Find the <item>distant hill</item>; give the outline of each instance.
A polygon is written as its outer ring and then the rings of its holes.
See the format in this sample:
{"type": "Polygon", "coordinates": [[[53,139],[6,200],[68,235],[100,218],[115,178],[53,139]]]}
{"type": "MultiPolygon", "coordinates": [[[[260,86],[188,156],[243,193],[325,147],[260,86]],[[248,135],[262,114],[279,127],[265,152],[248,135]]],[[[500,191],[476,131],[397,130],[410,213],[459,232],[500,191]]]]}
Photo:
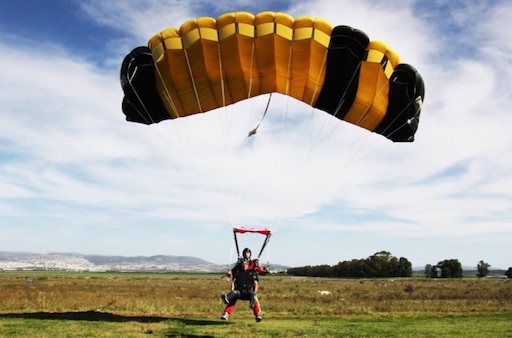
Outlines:
{"type": "Polygon", "coordinates": [[[74,253],[50,253],[42,254],[38,253],[16,252],[0,252],[0,269],[7,270],[59,270],[82,271],[150,271],[161,272],[172,271],[195,272],[222,272],[226,270],[225,266],[218,265],[195,257],[185,256],[168,256],[164,255],[148,256],[136,256],[132,257],[122,256],[89,255],[74,253]]]}
{"type": "MultiPolygon", "coordinates": [[[[227,266],[215,264],[195,257],[187,256],[156,255],[154,256],[119,256],[97,255],[90,255],[75,253],[53,253],[5,252],[0,251],[0,270],[51,270],[74,271],[111,271],[134,272],[217,272],[222,273],[226,272],[227,266]]],[[[282,271],[288,267],[280,265],[272,266],[272,270],[282,271]]]]}

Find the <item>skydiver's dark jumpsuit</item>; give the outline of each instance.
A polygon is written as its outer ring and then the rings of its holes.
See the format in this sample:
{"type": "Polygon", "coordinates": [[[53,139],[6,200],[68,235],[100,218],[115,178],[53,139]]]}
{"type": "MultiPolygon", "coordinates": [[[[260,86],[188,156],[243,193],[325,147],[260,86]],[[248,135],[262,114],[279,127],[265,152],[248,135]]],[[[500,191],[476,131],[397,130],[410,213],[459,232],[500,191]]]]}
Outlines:
{"type": "Polygon", "coordinates": [[[254,298],[256,294],[255,285],[258,281],[258,276],[257,271],[250,270],[246,270],[242,269],[237,269],[235,276],[233,277],[234,289],[228,293],[227,297],[229,301],[224,311],[230,315],[234,308],[236,303],[239,299],[243,300],[247,300],[251,301],[253,312],[255,316],[260,313],[260,309],[259,302],[254,298]]]}

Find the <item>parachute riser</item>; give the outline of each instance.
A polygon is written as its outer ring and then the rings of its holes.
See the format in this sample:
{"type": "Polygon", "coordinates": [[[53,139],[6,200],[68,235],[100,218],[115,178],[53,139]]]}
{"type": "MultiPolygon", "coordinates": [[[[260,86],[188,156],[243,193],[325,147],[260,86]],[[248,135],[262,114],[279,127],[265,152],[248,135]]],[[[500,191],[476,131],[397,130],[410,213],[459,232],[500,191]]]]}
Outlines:
{"type": "Polygon", "coordinates": [[[266,237],[261,249],[257,257],[259,260],[265,248],[270,240],[270,238],[272,234],[270,232],[266,237]]]}
{"type": "Polygon", "coordinates": [[[239,258],[241,257],[240,255],[238,242],[237,237],[237,233],[234,229],[233,231],[235,244],[237,253],[237,257],[239,258]]]}

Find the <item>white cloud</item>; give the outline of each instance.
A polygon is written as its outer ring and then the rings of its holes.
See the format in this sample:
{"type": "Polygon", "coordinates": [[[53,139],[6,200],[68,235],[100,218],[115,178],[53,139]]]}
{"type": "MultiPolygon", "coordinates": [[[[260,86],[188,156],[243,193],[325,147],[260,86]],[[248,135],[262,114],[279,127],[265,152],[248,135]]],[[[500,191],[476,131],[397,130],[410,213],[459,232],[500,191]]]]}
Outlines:
{"type": "MultiPolygon", "coordinates": [[[[266,96],[207,114],[150,126],[126,123],[120,110],[122,94],[118,81],[118,66],[99,70],[96,62],[79,57],[65,47],[47,46],[27,48],[0,42],[0,52],[7,67],[0,68],[0,112],[2,119],[0,138],[0,208],[3,243],[26,242],[26,247],[44,248],[46,242],[68,251],[67,243],[81,243],[80,238],[100,237],[93,249],[121,253],[159,253],[134,240],[139,233],[152,241],[152,249],[161,251],[171,242],[170,254],[195,254],[222,263],[226,254],[223,248],[230,239],[229,224],[264,225],[279,228],[273,253],[287,264],[300,264],[309,258],[299,257],[314,239],[335,257],[346,255],[345,246],[364,246],[366,235],[370,251],[376,241],[405,250],[390,239],[439,238],[467,243],[500,243],[504,248],[511,242],[512,196],[510,115],[511,41],[502,31],[512,7],[503,1],[473,26],[467,24],[474,16],[473,9],[457,13],[455,22],[462,31],[450,39],[471,34],[477,43],[466,37],[456,42],[477,52],[442,55],[450,40],[412,6],[415,2],[399,1],[384,6],[376,1],[355,2],[325,0],[309,3],[299,2],[289,10],[291,14],[324,17],[334,24],[345,24],[360,28],[373,38],[385,41],[402,55],[402,61],[418,67],[426,82],[426,99],[416,140],[413,144],[392,144],[381,137],[341,123],[331,117],[278,95],[273,98],[270,111],[255,136],[247,139],[247,133],[258,123],[266,103],[266,96]],[[209,244],[193,253],[189,247],[193,241],[209,244]],[[196,230],[187,235],[185,228],[205,230],[205,238],[197,238],[196,230]],[[64,236],[52,240],[43,230],[64,236]],[[35,233],[39,236],[28,236],[36,222],[35,233]],[[349,238],[360,241],[348,244],[349,238]]],[[[94,21],[126,33],[113,52],[118,62],[128,51],[164,27],[196,16],[192,5],[176,6],[175,2],[90,1],[83,6],[94,21]]],[[[403,255],[411,259],[426,257],[411,246],[403,255]]],[[[506,266],[507,260],[490,252],[482,252],[506,266]]],[[[325,263],[320,253],[306,264],[325,263]]],[[[246,2],[234,2],[243,8],[246,2]]]]}

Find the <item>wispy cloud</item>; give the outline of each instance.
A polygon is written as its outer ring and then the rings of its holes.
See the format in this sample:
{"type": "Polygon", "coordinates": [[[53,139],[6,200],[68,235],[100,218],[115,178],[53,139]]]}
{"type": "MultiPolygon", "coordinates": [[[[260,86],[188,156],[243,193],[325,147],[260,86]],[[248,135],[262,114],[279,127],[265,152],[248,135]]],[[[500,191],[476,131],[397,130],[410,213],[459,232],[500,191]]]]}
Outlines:
{"type": "MultiPolygon", "coordinates": [[[[313,2],[281,1],[274,10],[285,10],[295,16],[308,14],[328,19],[333,25],[344,24],[363,29],[371,38],[382,40],[401,53],[402,61],[418,67],[426,82],[426,97],[417,138],[413,144],[393,144],[379,136],[342,123],[321,112],[277,94],[272,101],[270,112],[255,136],[247,139],[247,133],[258,124],[266,103],[266,96],[210,113],[148,127],[126,122],[120,108],[122,96],[118,78],[120,61],[131,48],[145,44],[152,34],[206,12],[222,13],[227,3],[167,1],[87,1],[81,7],[88,19],[119,34],[105,39],[106,51],[77,56],[72,46],[59,46],[50,42],[17,43],[11,35],[0,38],[0,50],[4,66],[0,68],[0,114],[2,118],[0,138],[0,243],[3,249],[70,250],[104,253],[131,254],[161,253],[194,255],[222,263],[226,258],[225,247],[231,244],[230,225],[240,223],[278,228],[271,253],[285,264],[320,264],[333,257],[347,257],[346,248],[353,247],[354,254],[370,255],[379,250],[402,250],[401,254],[418,263],[434,263],[429,240],[458,242],[461,259],[472,259],[475,244],[496,248],[480,254],[493,265],[511,264],[504,255],[512,240],[512,216],[511,133],[511,41],[507,35],[512,6],[504,0],[492,4],[481,0],[455,9],[442,0],[426,5],[420,2],[398,1],[384,5],[377,1],[317,1],[313,2]],[[330,254],[308,254],[302,251],[321,242],[330,254]],[[93,59],[98,54],[108,54],[108,60],[93,59]]],[[[233,9],[259,11],[252,2],[228,2],[233,9]]],[[[444,247],[435,254],[453,253],[444,247]]]]}

